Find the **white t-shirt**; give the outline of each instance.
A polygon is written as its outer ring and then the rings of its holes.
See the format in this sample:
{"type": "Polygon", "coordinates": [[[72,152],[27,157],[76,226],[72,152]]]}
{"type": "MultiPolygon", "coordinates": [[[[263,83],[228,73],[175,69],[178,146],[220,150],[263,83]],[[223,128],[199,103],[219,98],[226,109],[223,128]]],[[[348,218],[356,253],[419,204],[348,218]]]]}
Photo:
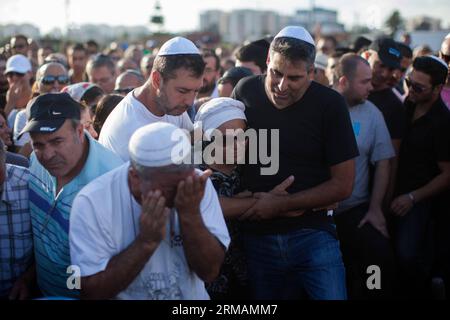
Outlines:
{"type": "Polygon", "coordinates": [[[149,124],[162,121],[173,124],[179,128],[186,129],[190,132],[193,131],[193,124],[186,112],[179,116],[164,115],[160,117],[153,114],[139,101],[133,95],[133,90],[117,105],[108,117],[102,128],[99,139],[100,143],[120,156],[125,161],[129,161],[128,143],[133,133],[139,128],[149,124]]]}
{"type": "MultiPolygon", "coordinates": [[[[89,276],[105,270],[110,259],[125,250],[134,240],[139,233],[139,220],[141,208],[130,192],[127,178],[129,162],[108,173],[93,181],[80,191],[74,200],[71,212],[69,237],[71,258],[72,264],[80,267],[81,276],[89,276]]],[[[167,234],[140,273],[130,285],[116,296],[117,299],[155,299],[159,300],[196,299],[209,299],[203,281],[193,272],[189,268],[183,249],[177,211],[173,209],[167,222],[167,234]],[[172,219],[174,234],[171,238],[170,225],[172,219]]],[[[204,224],[211,233],[227,248],[229,244],[230,239],[218,198],[210,180],[208,179],[205,190],[205,194],[201,202],[200,209],[204,224]]]]}
{"type": "Polygon", "coordinates": [[[30,138],[29,133],[24,133],[18,140],[18,136],[25,126],[27,122],[27,118],[26,111],[25,109],[18,112],[15,118],[13,133],[13,136],[14,144],[21,147],[25,145],[26,143],[30,141],[30,138]]]}

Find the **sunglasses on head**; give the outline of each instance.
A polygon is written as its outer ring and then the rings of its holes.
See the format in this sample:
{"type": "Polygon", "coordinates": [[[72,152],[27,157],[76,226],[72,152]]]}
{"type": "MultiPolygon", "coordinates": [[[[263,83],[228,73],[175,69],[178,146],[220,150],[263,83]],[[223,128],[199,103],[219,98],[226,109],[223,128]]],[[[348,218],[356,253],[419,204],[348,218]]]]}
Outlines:
{"type": "Polygon", "coordinates": [[[55,76],[49,75],[48,76],[44,76],[41,80],[41,84],[42,83],[45,85],[51,85],[55,83],[56,80],[59,84],[66,84],[70,81],[69,80],[68,76],[63,75],[59,76],[55,76]]]}
{"type": "Polygon", "coordinates": [[[411,81],[410,79],[406,78],[405,77],[405,82],[408,88],[412,88],[415,92],[420,94],[421,93],[426,90],[428,89],[418,84],[411,81]]]}
{"type": "Polygon", "coordinates": [[[15,72],[9,72],[5,75],[8,77],[14,77],[12,76],[20,77],[20,78],[24,76],[26,74],[15,72]]]}

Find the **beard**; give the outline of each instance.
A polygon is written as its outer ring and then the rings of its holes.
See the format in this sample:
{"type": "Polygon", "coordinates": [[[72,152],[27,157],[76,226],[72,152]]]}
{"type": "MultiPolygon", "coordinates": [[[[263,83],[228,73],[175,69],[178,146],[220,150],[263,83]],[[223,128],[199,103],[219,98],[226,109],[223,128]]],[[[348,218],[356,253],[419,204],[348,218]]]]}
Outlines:
{"type": "Polygon", "coordinates": [[[213,80],[210,82],[205,82],[203,86],[200,88],[199,92],[200,94],[211,93],[214,89],[216,85],[215,81],[213,80]]]}

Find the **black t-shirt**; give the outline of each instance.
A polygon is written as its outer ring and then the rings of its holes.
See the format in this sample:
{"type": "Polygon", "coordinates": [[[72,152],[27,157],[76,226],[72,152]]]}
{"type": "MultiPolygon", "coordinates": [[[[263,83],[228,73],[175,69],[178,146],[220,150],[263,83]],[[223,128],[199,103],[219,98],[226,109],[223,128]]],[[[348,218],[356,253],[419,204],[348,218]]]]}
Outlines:
{"type": "Polygon", "coordinates": [[[405,101],[406,118],[407,118],[405,135],[400,148],[397,181],[396,194],[404,194],[422,187],[427,184],[440,173],[438,162],[445,162],[450,161],[450,112],[440,97],[427,113],[413,122],[412,121],[415,109],[415,105],[408,101],[405,101]]]}
{"type": "Polygon", "coordinates": [[[402,103],[392,90],[393,89],[388,88],[383,90],[371,92],[369,96],[368,100],[375,104],[382,113],[384,117],[385,121],[392,140],[402,139],[404,134],[405,128],[405,112],[402,103]]]}
{"type": "MultiPolygon", "coordinates": [[[[342,95],[313,81],[301,99],[294,104],[281,110],[276,108],[267,97],[264,87],[265,75],[246,78],[238,83],[233,92],[233,98],[242,101],[246,107],[247,126],[258,131],[263,129],[267,130],[268,151],[271,151],[271,131],[275,129],[279,130],[279,171],[273,175],[261,175],[261,168],[270,167],[261,163],[244,165],[242,169],[243,185],[253,192],[268,192],[292,174],[295,178],[294,182],[287,191],[293,193],[312,188],[330,179],[330,167],[358,156],[358,151],[347,106],[342,95]]],[[[328,230],[331,223],[325,213],[318,219],[321,214],[314,213],[306,214],[298,218],[278,219],[274,221],[267,222],[265,228],[273,232],[294,228],[300,225],[328,230]]],[[[264,230],[263,223],[259,223],[258,227],[264,230]]],[[[263,135],[259,134],[259,140],[263,135]]]]}

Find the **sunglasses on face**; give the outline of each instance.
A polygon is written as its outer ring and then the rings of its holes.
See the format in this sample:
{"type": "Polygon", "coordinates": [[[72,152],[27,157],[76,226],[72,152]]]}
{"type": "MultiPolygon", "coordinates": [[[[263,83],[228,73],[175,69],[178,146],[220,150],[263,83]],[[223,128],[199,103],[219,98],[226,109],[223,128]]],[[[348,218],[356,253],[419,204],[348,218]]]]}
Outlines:
{"type": "Polygon", "coordinates": [[[127,94],[133,90],[135,88],[124,88],[122,89],[115,89],[114,92],[120,94],[127,94]]]}
{"type": "Polygon", "coordinates": [[[10,72],[6,74],[6,76],[11,78],[15,76],[20,78],[24,76],[26,74],[15,72],[10,72]]]}
{"type": "Polygon", "coordinates": [[[428,89],[416,83],[411,81],[410,79],[406,78],[405,77],[405,82],[408,88],[412,88],[415,92],[421,94],[419,93],[423,93],[422,92],[427,90],[428,89]]]}
{"type": "Polygon", "coordinates": [[[55,76],[47,75],[49,76],[45,76],[41,79],[41,83],[45,85],[51,85],[55,83],[56,80],[59,84],[66,84],[69,82],[69,78],[68,77],[64,75],[59,76],[55,76]]]}
{"type": "Polygon", "coordinates": [[[25,48],[26,45],[22,44],[19,44],[15,45],[11,48],[16,49],[21,49],[25,48]]]}

